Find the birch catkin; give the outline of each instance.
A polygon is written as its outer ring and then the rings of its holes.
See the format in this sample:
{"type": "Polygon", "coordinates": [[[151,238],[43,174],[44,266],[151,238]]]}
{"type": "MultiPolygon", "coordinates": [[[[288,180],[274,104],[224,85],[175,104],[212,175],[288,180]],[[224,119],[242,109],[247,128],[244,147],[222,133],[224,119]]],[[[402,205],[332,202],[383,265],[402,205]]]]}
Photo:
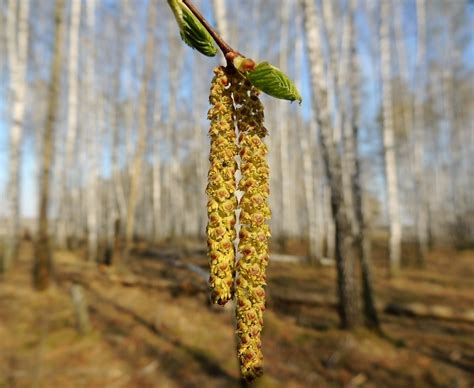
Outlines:
{"type": "Polygon", "coordinates": [[[270,210],[268,205],[269,187],[269,168],[266,157],[268,151],[263,139],[268,132],[263,125],[264,114],[262,105],[258,97],[259,93],[248,81],[238,75],[233,78],[239,81],[233,88],[233,95],[236,106],[236,117],[239,134],[239,152],[241,159],[241,171],[242,177],[239,183],[239,189],[244,193],[240,202],[240,224],[241,222],[239,249],[241,257],[237,264],[236,293],[236,310],[238,345],[238,355],[241,367],[242,376],[249,381],[262,374],[261,331],[263,327],[263,313],[265,309],[265,273],[268,262],[268,239],[270,235],[269,226],[265,223],[270,217],[270,210]]]}
{"type": "Polygon", "coordinates": [[[209,159],[211,163],[206,192],[208,196],[208,216],[207,237],[210,272],[211,300],[222,305],[235,296],[238,345],[237,351],[243,379],[250,381],[262,374],[261,334],[263,326],[263,313],[265,309],[265,273],[268,262],[268,240],[270,232],[267,220],[271,217],[268,204],[269,190],[269,168],[266,158],[268,151],[263,139],[268,133],[262,122],[264,118],[263,107],[258,96],[261,91],[276,98],[302,102],[302,98],[293,82],[279,69],[267,62],[256,63],[230,47],[210,25],[190,0],[168,0],[177,20],[182,39],[190,46],[205,55],[214,56],[216,51],[214,43],[218,45],[226,59],[228,65],[215,68],[210,93],[211,108],[207,114],[211,122],[210,130],[211,146],[209,159]],[[236,264],[234,246],[237,203],[236,190],[237,150],[241,159],[240,169],[241,177],[237,188],[244,193],[240,201],[240,240],[238,249],[241,256],[236,264]],[[236,142],[236,128],[240,134],[236,142]]]}
{"type": "Polygon", "coordinates": [[[210,168],[208,176],[208,185],[206,191],[208,198],[207,208],[208,212],[207,240],[210,265],[210,284],[212,291],[211,296],[213,303],[224,304],[233,297],[233,288],[235,264],[235,254],[233,242],[236,236],[235,227],[235,211],[237,206],[235,173],[237,169],[235,157],[237,153],[236,138],[234,123],[234,110],[230,88],[228,86],[229,81],[224,69],[221,65],[214,70],[215,75],[212,82],[210,92],[210,99],[211,107],[208,113],[208,117],[211,121],[209,134],[211,139],[210,162],[210,168]]]}
{"type": "Polygon", "coordinates": [[[211,108],[207,116],[211,121],[210,133],[211,143],[209,180],[207,190],[208,198],[208,254],[210,262],[210,281],[213,303],[224,304],[233,297],[234,280],[235,282],[236,312],[238,347],[237,351],[243,379],[252,380],[261,375],[263,358],[261,348],[261,333],[263,326],[263,313],[265,309],[265,272],[268,262],[268,239],[270,235],[269,227],[265,222],[271,217],[268,204],[269,188],[269,168],[266,157],[268,151],[263,139],[268,134],[263,124],[264,115],[263,108],[258,96],[260,92],[236,71],[228,72],[224,67],[219,67],[214,70],[215,76],[212,82],[210,97],[211,108]],[[238,149],[241,160],[241,178],[237,188],[244,193],[239,204],[241,222],[239,249],[241,257],[235,266],[234,242],[235,236],[235,211],[237,206],[235,173],[237,169],[236,157],[238,149]],[[235,124],[239,133],[238,143],[236,139],[235,124]]]}

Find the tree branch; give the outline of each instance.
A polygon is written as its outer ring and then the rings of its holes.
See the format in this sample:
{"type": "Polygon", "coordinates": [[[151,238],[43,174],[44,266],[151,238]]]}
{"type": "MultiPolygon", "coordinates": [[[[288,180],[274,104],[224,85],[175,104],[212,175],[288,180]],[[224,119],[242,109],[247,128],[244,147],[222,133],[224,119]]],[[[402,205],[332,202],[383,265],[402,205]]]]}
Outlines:
{"type": "Polygon", "coordinates": [[[194,5],[190,0],[182,0],[183,2],[201,23],[209,33],[216,43],[224,55],[229,65],[233,66],[232,60],[235,56],[240,54],[227,44],[218,33],[210,24],[204,17],[201,13],[194,5]]]}

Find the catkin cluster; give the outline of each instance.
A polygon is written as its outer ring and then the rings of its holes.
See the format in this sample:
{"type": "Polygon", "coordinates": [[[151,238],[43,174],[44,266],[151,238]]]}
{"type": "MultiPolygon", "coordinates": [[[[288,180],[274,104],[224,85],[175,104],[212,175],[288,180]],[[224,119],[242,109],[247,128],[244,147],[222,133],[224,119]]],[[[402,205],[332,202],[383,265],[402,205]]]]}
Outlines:
{"type": "Polygon", "coordinates": [[[233,95],[236,106],[236,116],[239,135],[239,152],[241,160],[240,168],[242,177],[239,183],[239,189],[244,193],[240,202],[240,218],[241,228],[239,234],[239,250],[241,256],[237,264],[236,293],[236,304],[237,332],[239,343],[238,354],[241,366],[242,374],[246,379],[253,379],[262,373],[261,333],[263,326],[263,312],[265,308],[265,273],[268,262],[268,239],[270,235],[269,227],[266,222],[270,217],[270,210],[268,205],[269,187],[269,168],[266,157],[268,151],[263,139],[268,132],[263,125],[264,114],[262,105],[258,97],[259,92],[246,80],[241,78],[240,82],[236,84],[233,95]]]}
{"type": "Polygon", "coordinates": [[[211,122],[209,134],[211,140],[210,159],[210,169],[208,175],[208,185],[206,191],[208,198],[207,208],[208,212],[207,240],[210,265],[210,284],[212,291],[211,296],[213,303],[224,304],[233,297],[235,261],[235,252],[233,241],[236,237],[235,226],[235,212],[237,205],[237,199],[234,194],[236,185],[235,176],[237,165],[235,158],[237,154],[236,136],[234,122],[235,112],[228,78],[225,73],[225,69],[221,66],[214,70],[215,75],[212,81],[210,92],[210,101],[211,107],[208,113],[208,117],[211,122]]]}
{"type": "Polygon", "coordinates": [[[207,230],[210,266],[211,270],[210,281],[214,303],[224,304],[233,297],[233,286],[235,288],[238,353],[242,376],[249,381],[262,374],[261,332],[263,325],[263,312],[265,308],[265,272],[268,261],[268,239],[271,233],[266,222],[271,217],[268,205],[269,187],[269,167],[266,160],[267,148],[263,140],[267,133],[263,123],[264,116],[263,107],[258,97],[259,91],[237,72],[226,74],[226,68],[219,67],[214,70],[215,74],[211,87],[210,100],[212,106],[209,112],[211,145],[209,180],[207,191],[209,197],[208,208],[209,221],[207,230]],[[237,188],[244,193],[239,203],[241,228],[239,234],[239,251],[241,256],[236,265],[233,244],[235,237],[235,211],[237,207],[235,174],[237,167],[235,159],[238,151],[241,161],[240,167],[241,177],[237,188]],[[237,141],[235,131],[236,124],[239,136],[237,141]]]}

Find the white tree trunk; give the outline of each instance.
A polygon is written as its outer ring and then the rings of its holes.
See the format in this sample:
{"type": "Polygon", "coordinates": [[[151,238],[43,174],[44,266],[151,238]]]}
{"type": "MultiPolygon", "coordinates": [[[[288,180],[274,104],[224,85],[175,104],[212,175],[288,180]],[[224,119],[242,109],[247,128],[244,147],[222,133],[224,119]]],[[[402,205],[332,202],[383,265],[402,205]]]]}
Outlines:
{"type": "MultiPolygon", "coordinates": [[[[407,54],[407,49],[405,41],[403,21],[404,4],[403,0],[395,3],[394,18],[397,56],[401,81],[403,82],[403,86],[407,87],[410,83],[409,70],[406,56],[407,54]]],[[[406,109],[403,109],[403,124],[406,130],[412,129],[413,121],[413,111],[411,101],[411,95],[408,93],[402,97],[410,100],[406,109]]]]}
{"type": "Polygon", "coordinates": [[[161,91],[157,84],[156,88],[154,108],[153,127],[153,150],[152,183],[153,217],[154,225],[153,223],[154,240],[159,241],[163,236],[162,207],[161,163],[160,134],[162,129],[161,116],[161,102],[160,95],[161,91]]]}
{"type": "Polygon", "coordinates": [[[146,152],[147,138],[149,131],[147,119],[149,111],[148,107],[149,97],[149,83],[151,79],[153,71],[154,51],[154,32],[156,20],[156,0],[151,0],[148,5],[147,28],[144,58],[145,58],[139,98],[138,127],[138,136],[132,166],[130,180],[130,189],[128,199],[126,226],[126,243],[125,260],[129,260],[129,255],[135,231],[136,210],[139,198],[139,187],[142,176],[142,167],[146,152]]]}
{"type": "MultiPolygon", "coordinates": [[[[308,252],[310,262],[314,263],[322,258],[322,234],[318,224],[317,205],[316,201],[321,198],[316,198],[314,189],[316,184],[322,185],[322,180],[320,175],[316,176],[313,166],[313,148],[316,155],[320,155],[320,150],[315,141],[318,130],[316,120],[311,120],[310,125],[307,132],[301,128],[297,131],[299,143],[303,164],[303,176],[305,205],[308,222],[307,236],[308,240],[308,252]]],[[[296,83],[301,91],[303,84],[302,73],[303,56],[304,52],[303,37],[303,31],[296,36],[295,49],[296,83]]],[[[302,20],[301,15],[298,11],[297,16],[296,24],[301,26],[302,20]]],[[[298,123],[301,125],[301,119],[298,123]]]]}
{"type": "MultiPolygon", "coordinates": [[[[182,45],[180,41],[170,39],[171,50],[175,52],[177,56],[170,58],[169,67],[169,93],[170,103],[168,111],[168,121],[165,133],[168,141],[170,156],[168,164],[164,174],[164,187],[166,191],[166,203],[165,208],[170,210],[166,212],[166,225],[169,227],[168,234],[173,237],[178,236],[182,227],[182,211],[184,204],[184,195],[180,181],[181,180],[179,168],[178,142],[179,138],[177,131],[177,108],[178,87],[179,79],[184,61],[183,60],[176,62],[176,58],[181,58],[182,54],[182,45]],[[178,47],[172,47],[175,43],[178,47]]],[[[176,26],[170,23],[170,28],[173,32],[176,26]]]]}
{"type": "Polygon", "coordinates": [[[89,108],[89,119],[87,123],[86,137],[88,158],[87,185],[87,215],[88,247],[88,260],[92,261],[97,259],[98,242],[98,181],[99,177],[98,144],[97,117],[95,113],[97,109],[96,105],[98,101],[96,97],[95,66],[95,56],[96,52],[94,38],[96,5],[95,0],[87,0],[86,7],[87,12],[86,17],[88,41],[88,53],[86,63],[87,104],[89,108]]]}
{"type": "Polygon", "coordinates": [[[390,273],[392,276],[397,275],[400,270],[401,242],[402,232],[400,218],[397,167],[395,148],[395,140],[393,114],[393,107],[391,81],[391,49],[390,40],[391,3],[384,0],[381,4],[380,44],[382,87],[383,123],[383,138],[387,197],[388,207],[388,214],[390,233],[389,249],[390,259],[390,273]]]}
{"type": "Polygon", "coordinates": [[[337,108],[337,101],[338,97],[337,93],[338,75],[337,66],[339,57],[338,46],[338,27],[335,22],[334,11],[334,6],[335,2],[331,0],[322,0],[322,17],[321,19],[322,25],[327,37],[328,49],[328,65],[326,71],[327,82],[329,86],[327,90],[329,103],[331,104],[331,109],[336,113],[334,126],[332,133],[333,140],[337,143],[341,142],[342,132],[342,128],[340,120],[339,110],[337,108]]]}
{"type": "MultiPolygon", "coordinates": [[[[279,145],[280,161],[281,202],[281,216],[282,234],[283,238],[287,238],[294,233],[292,219],[294,214],[291,210],[290,185],[290,171],[288,149],[289,145],[288,138],[288,129],[289,117],[288,104],[279,102],[278,117],[280,141],[279,145]]],[[[290,4],[289,0],[283,0],[283,4],[281,4],[280,15],[281,26],[280,33],[280,43],[279,66],[283,71],[287,72],[289,51],[288,49],[289,31],[289,22],[290,4]]]]}
{"type": "Polygon", "coordinates": [[[373,329],[379,329],[380,325],[374,299],[371,265],[371,242],[367,220],[364,210],[363,189],[362,191],[360,160],[358,149],[358,145],[360,114],[361,75],[357,44],[357,29],[355,24],[357,5],[357,0],[350,0],[350,14],[347,23],[348,37],[349,35],[348,53],[349,59],[347,72],[351,74],[348,79],[349,87],[346,110],[347,114],[345,132],[344,154],[347,165],[346,174],[350,176],[350,202],[348,206],[351,210],[349,216],[352,222],[352,231],[355,236],[361,271],[364,320],[366,326],[373,329]]]}
{"type": "Polygon", "coordinates": [[[346,204],[347,217],[351,220],[352,232],[355,237],[359,234],[359,229],[355,209],[356,209],[353,188],[353,184],[355,177],[355,170],[357,154],[357,146],[353,131],[353,110],[352,101],[348,98],[347,89],[347,84],[353,85],[357,85],[357,79],[358,75],[353,73],[349,75],[349,71],[352,70],[350,61],[352,53],[353,35],[355,32],[352,25],[352,17],[345,17],[342,28],[341,47],[341,51],[338,57],[339,61],[339,65],[337,71],[337,80],[336,84],[337,88],[338,104],[339,109],[336,113],[336,126],[340,125],[343,137],[342,172],[344,200],[346,204]]]}
{"type": "Polygon", "coordinates": [[[34,285],[37,290],[44,290],[49,286],[50,276],[52,269],[52,257],[51,253],[48,216],[50,200],[51,173],[53,164],[53,160],[55,132],[55,127],[59,110],[59,100],[61,84],[61,73],[63,50],[64,23],[63,21],[65,8],[65,4],[64,0],[55,0],[54,16],[55,26],[54,34],[53,55],[50,71],[50,80],[48,90],[48,103],[46,119],[44,130],[42,134],[42,147],[40,163],[39,186],[38,221],[37,238],[35,244],[33,275],[34,285]]]}
{"type": "Polygon", "coordinates": [[[418,44],[416,62],[416,86],[414,110],[414,134],[413,138],[414,144],[414,164],[416,200],[416,216],[417,238],[419,250],[418,264],[424,265],[428,248],[428,210],[425,191],[424,172],[423,164],[424,154],[424,146],[425,140],[424,136],[425,126],[424,110],[425,102],[425,79],[424,75],[426,71],[425,65],[426,61],[426,8],[425,0],[417,0],[416,3],[417,16],[418,44]]]}
{"type": "Polygon", "coordinates": [[[29,6],[29,0],[18,1],[10,0],[8,5],[7,24],[7,43],[9,58],[11,109],[10,140],[8,198],[9,217],[8,222],[6,251],[3,263],[0,263],[0,270],[7,270],[16,258],[18,251],[21,231],[20,226],[21,211],[20,206],[21,180],[20,174],[21,164],[21,151],[24,126],[25,105],[27,81],[28,36],[29,32],[28,24],[29,6]],[[17,9],[19,7],[18,21],[16,15],[17,9]]]}
{"type": "Polygon", "coordinates": [[[71,13],[69,39],[68,78],[68,108],[66,130],[65,159],[61,173],[60,212],[58,219],[57,235],[60,246],[65,246],[67,236],[72,232],[67,228],[69,219],[73,218],[72,209],[74,205],[68,207],[68,184],[73,182],[72,176],[76,176],[73,166],[77,136],[78,104],[78,69],[79,47],[79,32],[81,12],[81,1],[72,1],[71,6],[71,13]]]}
{"type": "Polygon", "coordinates": [[[352,328],[360,322],[360,311],[358,307],[358,301],[354,275],[354,241],[351,231],[351,227],[345,207],[342,184],[341,160],[336,143],[333,138],[331,117],[335,113],[331,111],[331,104],[328,100],[328,76],[325,70],[321,38],[319,30],[322,24],[320,15],[313,0],[301,0],[310,65],[311,84],[314,94],[313,109],[320,128],[320,139],[322,153],[325,165],[326,175],[331,191],[330,195],[331,203],[331,213],[335,223],[335,253],[338,278],[339,312],[342,326],[346,328],[352,328]]]}
{"type": "Polygon", "coordinates": [[[217,30],[224,40],[228,40],[230,38],[229,33],[227,22],[226,8],[225,4],[225,0],[213,0],[213,6],[215,18],[217,26],[217,30]]]}

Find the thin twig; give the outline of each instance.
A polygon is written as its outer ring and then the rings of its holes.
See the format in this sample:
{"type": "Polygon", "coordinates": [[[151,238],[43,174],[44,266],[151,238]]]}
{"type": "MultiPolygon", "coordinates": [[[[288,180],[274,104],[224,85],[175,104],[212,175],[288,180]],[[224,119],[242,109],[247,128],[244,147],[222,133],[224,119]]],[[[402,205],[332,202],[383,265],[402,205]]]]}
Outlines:
{"type": "Polygon", "coordinates": [[[232,53],[240,54],[227,44],[218,33],[210,24],[204,17],[201,13],[194,5],[190,0],[182,0],[183,2],[206,29],[219,47],[226,59],[229,65],[232,65],[232,62],[228,55],[232,53]]]}

